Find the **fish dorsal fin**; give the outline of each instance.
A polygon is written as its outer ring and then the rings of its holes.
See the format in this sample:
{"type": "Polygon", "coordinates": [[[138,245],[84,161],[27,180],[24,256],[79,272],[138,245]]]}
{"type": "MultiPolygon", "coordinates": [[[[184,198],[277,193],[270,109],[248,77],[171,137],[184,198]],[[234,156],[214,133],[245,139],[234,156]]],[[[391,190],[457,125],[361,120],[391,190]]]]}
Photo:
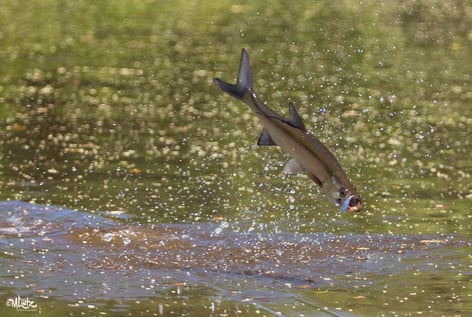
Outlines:
{"type": "Polygon", "coordinates": [[[300,173],[304,171],[303,168],[297,160],[293,159],[290,159],[286,164],[283,170],[284,173],[289,174],[295,174],[300,173]]]}
{"type": "Polygon", "coordinates": [[[293,126],[302,130],[306,130],[305,126],[295,107],[291,101],[289,104],[289,117],[287,123],[288,123],[293,126]]]}
{"type": "Polygon", "coordinates": [[[258,140],[257,145],[262,146],[274,146],[276,145],[272,138],[271,137],[268,131],[264,128],[258,140]]]}

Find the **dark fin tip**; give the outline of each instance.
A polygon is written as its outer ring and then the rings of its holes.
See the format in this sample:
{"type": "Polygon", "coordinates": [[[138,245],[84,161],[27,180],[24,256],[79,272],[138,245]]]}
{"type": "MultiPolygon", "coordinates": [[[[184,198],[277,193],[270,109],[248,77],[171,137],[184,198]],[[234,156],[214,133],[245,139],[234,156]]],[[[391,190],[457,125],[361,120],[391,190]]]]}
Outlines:
{"type": "Polygon", "coordinates": [[[306,130],[305,126],[293,103],[291,102],[289,102],[289,121],[288,119],[289,124],[300,129],[305,130],[306,130]]]}
{"type": "Polygon", "coordinates": [[[257,145],[262,146],[275,146],[276,144],[271,137],[268,131],[264,128],[258,140],[257,145]]]}

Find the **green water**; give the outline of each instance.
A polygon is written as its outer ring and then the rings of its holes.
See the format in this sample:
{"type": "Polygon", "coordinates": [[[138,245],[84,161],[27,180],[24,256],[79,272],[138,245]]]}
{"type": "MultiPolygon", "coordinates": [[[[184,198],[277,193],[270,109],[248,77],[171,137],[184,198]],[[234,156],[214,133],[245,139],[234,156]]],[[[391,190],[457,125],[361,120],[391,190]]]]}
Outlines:
{"type": "MultiPolygon", "coordinates": [[[[295,300],[280,300],[266,284],[286,285],[284,276],[254,282],[254,288],[262,294],[265,310],[244,300],[251,280],[259,278],[249,263],[250,276],[230,277],[230,290],[215,282],[210,288],[207,281],[222,279],[218,272],[206,274],[203,280],[172,277],[171,287],[185,283],[184,298],[172,288],[143,298],[131,292],[129,299],[99,296],[100,300],[76,306],[77,298],[64,298],[59,288],[40,302],[42,315],[124,314],[163,315],[259,314],[314,315],[322,313],[305,303],[312,303],[336,312],[362,316],[429,315],[466,316],[472,312],[471,256],[472,206],[472,161],[470,157],[472,125],[472,6],[466,1],[337,1],[320,1],[289,4],[282,2],[233,3],[225,1],[46,1],[0,2],[0,113],[1,121],[0,201],[14,200],[65,207],[89,214],[105,211],[121,211],[132,216],[132,228],[140,232],[140,225],[181,224],[187,226],[226,223],[229,231],[301,237],[293,243],[298,246],[310,234],[406,236],[417,241],[440,241],[437,248],[420,250],[419,261],[398,272],[362,266],[362,272],[320,275],[337,283],[303,283],[298,287],[286,287],[284,294],[295,300]],[[255,92],[277,112],[286,113],[289,101],[294,102],[307,127],[335,153],[363,198],[363,210],[359,215],[339,214],[305,176],[279,176],[288,157],[277,148],[258,148],[255,143],[262,127],[246,106],[220,92],[212,83],[213,77],[235,80],[242,46],[250,53],[255,92]],[[119,310],[109,302],[124,303],[119,310]]],[[[0,290],[0,312],[11,315],[12,309],[2,304],[21,289],[5,275],[0,290]]],[[[25,289],[33,299],[44,286],[36,285],[25,289]]],[[[397,248],[385,252],[385,259],[397,253],[397,248]]],[[[365,247],[358,243],[352,248],[360,250],[365,247]]],[[[371,241],[366,248],[376,249],[371,241]]]]}

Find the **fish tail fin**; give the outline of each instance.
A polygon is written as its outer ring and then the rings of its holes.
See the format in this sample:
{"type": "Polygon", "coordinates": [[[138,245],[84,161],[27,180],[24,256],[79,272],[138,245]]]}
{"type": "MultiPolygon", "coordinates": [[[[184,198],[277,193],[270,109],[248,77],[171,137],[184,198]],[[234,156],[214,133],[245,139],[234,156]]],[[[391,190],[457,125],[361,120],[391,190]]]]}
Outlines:
{"type": "Polygon", "coordinates": [[[218,78],[214,78],[214,83],[222,90],[232,96],[240,100],[244,100],[243,99],[244,92],[248,90],[252,90],[252,79],[249,61],[249,57],[245,49],[243,47],[241,55],[241,58],[236,86],[223,81],[218,78]]]}

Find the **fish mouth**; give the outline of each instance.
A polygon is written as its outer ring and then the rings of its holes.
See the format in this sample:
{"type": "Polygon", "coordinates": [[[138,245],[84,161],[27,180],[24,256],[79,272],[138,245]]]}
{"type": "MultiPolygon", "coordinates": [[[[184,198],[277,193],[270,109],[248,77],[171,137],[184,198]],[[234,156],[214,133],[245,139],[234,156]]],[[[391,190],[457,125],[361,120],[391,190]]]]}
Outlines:
{"type": "Polygon", "coordinates": [[[350,195],[343,203],[340,209],[342,213],[343,212],[359,212],[361,209],[361,204],[362,204],[360,196],[356,194],[352,195],[350,195]]]}

